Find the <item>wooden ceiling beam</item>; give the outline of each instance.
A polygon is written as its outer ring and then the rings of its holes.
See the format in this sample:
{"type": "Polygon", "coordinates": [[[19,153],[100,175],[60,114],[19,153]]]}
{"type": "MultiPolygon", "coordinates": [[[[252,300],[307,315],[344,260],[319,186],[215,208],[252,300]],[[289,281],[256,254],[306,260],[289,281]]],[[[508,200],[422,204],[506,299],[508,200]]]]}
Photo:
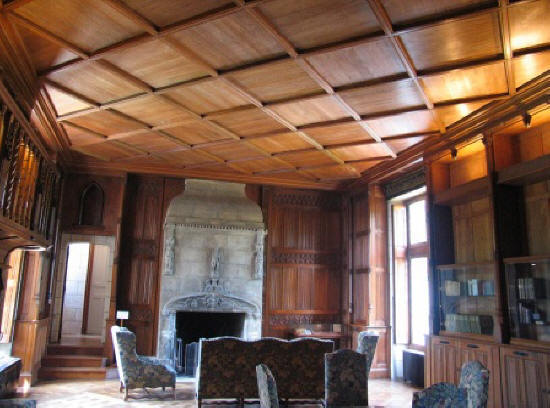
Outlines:
{"type": "MultiPolygon", "coordinates": [[[[264,15],[259,10],[253,9],[249,9],[248,11],[253,17],[281,46],[287,53],[302,69],[309,77],[313,80],[329,95],[356,121],[360,121],[360,115],[336,93],[333,88],[327,80],[305,59],[298,58],[299,54],[289,39],[284,36],[274,24],[264,15]]],[[[353,173],[358,173],[355,168],[346,165],[342,159],[332,152],[324,149],[315,139],[301,131],[296,133],[308,142],[312,144],[330,158],[353,173]]],[[[296,127],[290,124],[282,118],[274,111],[268,107],[262,105],[261,109],[295,133],[297,131],[296,127]]],[[[395,153],[386,145],[388,151],[395,156],[395,153]]]]}
{"type": "Polygon", "coordinates": [[[438,114],[435,110],[433,104],[428,95],[422,83],[420,83],[416,69],[413,62],[400,37],[394,34],[392,22],[380,0],[368,0],[368,3],[378,22],[387,36],[389,37],[396,52],[410,77],[413,81],[422,99],[429,110],[441,133],[444,134],[446,129],[438,114]]]}
{"type": "Polygon", "coordinates": [[[499,25],[504,56],[504,62],[509,95],[514,95],[516,92],[515,79],[513,67],[513,51],[511,43],[511,37],[509,15],[508,8],[509,0],[499,0],[499,25]]]}

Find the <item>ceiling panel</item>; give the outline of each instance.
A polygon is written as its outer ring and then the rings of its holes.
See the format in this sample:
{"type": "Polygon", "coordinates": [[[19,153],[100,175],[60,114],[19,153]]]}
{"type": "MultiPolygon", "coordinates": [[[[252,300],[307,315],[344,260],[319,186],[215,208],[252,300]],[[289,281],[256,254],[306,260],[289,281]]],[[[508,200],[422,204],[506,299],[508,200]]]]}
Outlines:
{"type": "Polygon", "coordinates": [[[187,30],[176,33],[173,37],[200,55],[213,66],[218,69],[225,69],[254,62],[263,59],[267,59],[286,54],[278,42],[264,29],[259,26],[246,12],[242,11],[223,18],[199,25],[187,30]]]}
{"type": "Polygon", "coordinates": [[[353,178],[357,177],[357,173],[350,169],[350,166],[334,165],[336,166],[325,167],[307,170],[307,173],[311,174],[320,179],[330,180],[337,179],[346,179],[353,178]]]}
{"type": "Polygon", "coordinates": [[[386,146],[382,143],[377,143],[373,144],[363,145],[358,146],[342,147],[344,148],[331,149],[336,155],[345,161],[354,160],[359,160],[372,158],[374,157],[387,156],[390,154],[386,146]]]}
{"type": "Polygon", "coordinates": [[[352,122],[322,127],[308,127],[306,131],[308,135],[312,137],[323,145],[331,145],[339,143],[343,143],[359,141],[369,141],[373,140],[358,122],[352,121],[352,122]]]}
{"type": "Polygon", "coordinates": [[[229,137],[215,130],[206,123],[192,120],[187,123],[167,129],[163,131],[189,144],[193,145],[226,139],[229,137]]]}
{"type": "Polygon", "coordinates": [[[307,152],[300,152],[285,154],[282,158],[286,161],[295,166],[300,167],[305,167],[325,165],[334,163],[336,162],[326,154],[320,151],[309,151],[307,152]]]}
{"type": "Polygon", "coordinates": [[[105,59],[154,87],[158,88],[200,77],[208,75],[205,71],[195,63],[183,57],[175,50],[164,42],[160,41],[150,41],[145,43],[109,56],[105,59]]]}
{"type": "Polygon", "coordinates": [[[122,0],[130,7],[159,27],[163,27],[176,22],[184,21],[221,8],[234,4],[228,0],[208,0],[192,1],[170,0],[122,0]]]}
{"type": "Polygon", "coordinates": [[[438,107],[437,106],[436,111],[446,127],[468,115],[470,113],[491,102],[492,100],[489,99],[481,101],[466,103],[462,103],[453,105],[438,107]]]}
{"type": "Polygon", "coordinates": [[[396,110],[404,108],[424,105],[420,92],[412,79],[403,79],[403,80],[339,92],[343,99],[354,109],[361,114],[368,114],[396,110]]]}
{"type": "Polygon", "coordinates": [[[156,96],[149,96],[139,99],[116,105],[116,110],[134,118],[139,121],[144,122],[150,125],[157,126],[165,125],[171,123],[188,120],[192,117],[181,109],[166,101],[162,97],[156,96]]]}
{"type": "Polygon", "coordinates": [[[91,156],[97,158],[110,161],[122,159],[129,157],[135,156],[139,153],[117,143],[111,142],[106,142],[104,143],[79,147],[75,147],[75,150],[91,156]]]}
{"type": "Polygon", "coordinates": [[[173,91],[167,92],[167,95],[188,108],[197,113],[203,114],[233,108],[240,106],[248,105],[248,101],[243,97],[235,92],[233,88],[220,79],[213,79],[197,83],[197,84],[180,88],[173,91]]]}
{"type": "Polygon", "coordinates": [[[416,68],[420,70],[461,62],[496,56],[502,53],[499,24],[498,13],[494,12],[466,19],[456,20],[422,29],[416,30],[403,34],[401,38],[413,61],[416,68]]]}
{"type": "Polygon", "coordinates": [[[283,99],[323,92],[317,83],[301,68],[300,68],[296,62],[287,60],[268,65],[264,65],[229,74],[229,77],[263,102],[271,102],[283,99]]]}
{"type": "Polygon", "coordinates": [[[115,113],[106,110],[96,112],[83,116],[72,118],[70,122],[93,131],[107,136],[114,134],[143,128],[143,126],[128,119],[116,115],[115,113]]]}
{"type": "Polygon", "coordinates": [[[273,119],[259,109],[255,108],[231,113],[220,114],[213,117],[213,121],[241,136],[246,136],[266,133],[268,132],[286,129],[283,125],[273,119]]]}
{"type": "Polygon", "coordinates": [[[514,76],[516,87],[520,87],[527,82],[546,71],[550,68],[550,50],[542,52],[524,55],[514,58],[513,63],[514,76]]]}
{"type": "Polygon", "coordinates": [[[535,47],[538,45],[550,43],[550,26],[548,22],[550,18],[550,1],[533,1],[514,5],[515,6],[509,8],[509,14],[511,41],[512,49],[519,49],[535,47]]]}
{"type": "Polygon", "coordinates": [[[144,92],[141,88],[129,83],[119,75],[109,70],[97,62],[92,62],[86,64],[80,65],[49,74],[48,78],[63,85],[67,88],[95,101],[99,103],[103,103],[144,92]]]}
{"type": "Polygon", "coordinates": [[[62,115],[67,113],[82,110],[92,106],[80,100],[68,95],[64,92],[59,91],[55,88],[48,85],[44,85],[54,105],[56,111],[58,115],[62,115]]]}
{"type": "Polygon", "coordinates": [[[271,153],[276,153],[285,151],[294,150],[304,149],[312,147],[312,145],[294,133],[287,132],[271,137],[265,137],[250,140],[250,144],[251,143],[271,153]]]}
{"type": "Polygon", "coordinates": [[[104,141],[104,139],[86,132],[80,129],[62,123],[66,133],[70,141],[72,146],[81,146],[85,145],[96,144],[104,141]]]}
{"type": "Polygon", "coordinates": [[[238,162],[238,166],[249,172],[253,173],[254,172],[258,172],[276,170],[287,168],[289,167],[277,160],[270,158],[266,158],[264,159],[254,160],[238,162]]]}
{"type": "Polygon", "coordinates": [[[273,110],[296,126],[305,125],[311,123],[328,121],[340,119],[349,116],[349,115],[334,98],[328,95],[311,98],[306,100],[281,104],[272,107],[273,110]]]}
{"type": "Polygon", "coordinates": [[[395,153],[399,153],[408,148],[411,147],[427,138],[429,136],[419,136],[415,137],[411,137],[407,138],[390,140],[386,139],[385,142],[395,153]]]}
{"type": "Polygon", "coordinates": [[[213,146],[200,149],[206,152],[213,154],[225,160],[237,160],[242,159],[248,157],[252,157],[261,156],[261,153],[243,143],[234,143],[230,144],[226,144],[221,146],[213,146]]]}
{"type": "Polygon", "coordinates": [[[351,166],[361,173],[362,173],[378,164],[383,162],[382,160],[380,161],[369,161],[353,163],[350,163],[351,166]]]}
{"type": "Polygon", "coordinates": [[[333,87],[337,87],[349,84],[375,80],[376,79],[405,73],[405,69],[394,48],[389,39],[384,38],[380,40],[367,43],[353,47],[348,47],[335,51],[311,56],[307,58],[315,68],[333,87]]]}
{"type": "Polygon", "coordinates": [[[503,94],[508,92],[504,62],[500,62],[479,66],[473,68],[453,70],[442,74],[427,76],[420,79],[428,96],[432,102],[437,103],[437,102],[491,95],[503,94]]]}
{"type": "Polygon", "coordinates": [[[439,130],[433,119],[432,115],[428,110],[421,111],[409,112],[391,116],[384,117],[379,119],[369,120],[365,122],[382,138],[392,136],[418,132],[419,133],[439,130]]]}
{"type": "Polygon", "coordinates": [[[184,166],[195,165],[203,163],[209,163],[213,160],[202,155],[198,151],[183,150],[181,151],[177,151],[166,153],[159,154],[160,157],[165,159],[180,166],[184,166]]]}
{"type": "Polygon", "coordinates": [[[18,30],[21,36],[34,68],[39,72],[45,70],[51,66],[55,66],[74,59],[78,56],[41,37],[21,26],[18,26],[18,30]]]}
{"type": "Polygon", "coordinates": [[[318,46],[322,44],[332,43],[374,32],[380,30],[375,17],[366,1],[360,0],[278,0],[268,2],[260,6],[261,10],[290,41],[299,49],[306,49],[318,46]]]}
{"type": "Polygon", "coordinates": [[[497,1],[477,0],[417,0],[413,1],[405,0],[380,0],[386,10],[393,24],[399,25],[417,23],[422,21],[445,17],[454,12],[460,12],[466,10],[473,10],[476,8],[496,5],[497,1]]]}
{"type": "Polygon", "coordinates": [[[106,2],[93,0],[41,0],[28,2],[17,9],[17,13],[61,38],[68,40],[82,49],[90,52],[121,41],[129,37],[134,36],[143,32],[134,23],[112,9],[106,2]]]}
{"type": "Polygon", "coordinates": [[[123,142],[130,145],[152,153],[165,152],[170,150],[179,149],[181,148],[181,146],[167,138],[162,136],[157,133],[153,132],[147,132],[141,134],[129,136],[122,139],[123,142]]]}

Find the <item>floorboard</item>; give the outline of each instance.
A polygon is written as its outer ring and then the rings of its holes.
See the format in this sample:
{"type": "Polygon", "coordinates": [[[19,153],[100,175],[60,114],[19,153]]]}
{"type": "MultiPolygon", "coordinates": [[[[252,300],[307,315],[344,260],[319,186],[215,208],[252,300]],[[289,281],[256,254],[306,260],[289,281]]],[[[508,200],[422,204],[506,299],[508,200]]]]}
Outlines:
{"type": "MultiPolygon", "coordinates": [[[[78,407],[101,408],[124,407],[128,408],[135,407],[185,407],[192,408],[196,407],[194,383],[177,383],[177,400],[173,401],[171,393],[167,390],[164,394],[161,389],[151,390],[149,395],[142,390],[134,390],[129,394],[134,397],[127,402],[122,401],[122,396],[119,392],[119,382],[115,380],[74,380],[70,381],[55,381],[41,382],[32,388],[30,397],[37,400],[39,408],[59,408],[78,407]]],[[[384,379],[369,380],[369,401],[371,405],[384,407],[399,408],[410,406],[412,399],[412,393],[417,389],[399,382],[394,382],[384,379]]],[[[227,404],[220,407],[231,408],[227,404]]],[[[210,406],[218,408],[221,405],[210,406]]],[[[246,407],[253,407],[253,405],[246,405],[246,407]]]]}

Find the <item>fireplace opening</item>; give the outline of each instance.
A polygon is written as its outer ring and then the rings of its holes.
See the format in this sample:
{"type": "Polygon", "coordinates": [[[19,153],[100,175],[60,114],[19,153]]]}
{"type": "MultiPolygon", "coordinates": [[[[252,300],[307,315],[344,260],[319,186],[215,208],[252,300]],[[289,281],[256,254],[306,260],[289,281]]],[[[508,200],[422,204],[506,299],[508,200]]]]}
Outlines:
{"type": "Polygon", "coordinates": [[[188,376],[195,376],[198,363],[198,341],[202,338],[211,338],[223,336],[243,337],[246,313],[220,312],[177,312],[176,314],[176,368],[178,373],[188,376]]]}

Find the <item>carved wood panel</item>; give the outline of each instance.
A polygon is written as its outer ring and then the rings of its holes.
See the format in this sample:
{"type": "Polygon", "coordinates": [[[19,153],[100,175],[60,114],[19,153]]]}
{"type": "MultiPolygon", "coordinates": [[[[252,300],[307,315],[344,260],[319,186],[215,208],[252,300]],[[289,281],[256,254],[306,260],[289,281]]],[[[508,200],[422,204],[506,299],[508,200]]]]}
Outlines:
{"type": "Polygon", "coordinates": [[[159,177],[129,176],[127,186],[127,190],[125,199],[126,203],[123,216],[121,250],[121,266],[118,292],[119,308],[127,308],[130,312],[128,326],[136,333],[138,354],[152,355],[155,351],[154,319],[157,299],[157,290],[159,275],[159,252],[163,219],[163,179],[159,177]]]}
{"type": "Polygon", "coordinates": [[[263,201],[264,210],[268,218],[267,267],[265,283],[265,294],[263,324],[263,335],[290,337],[293,328],[311,324],[328,324],[341,322],[342,244],[341,199],[338,194],[321,192],[271,188],[265,190],[263,201]]]}

